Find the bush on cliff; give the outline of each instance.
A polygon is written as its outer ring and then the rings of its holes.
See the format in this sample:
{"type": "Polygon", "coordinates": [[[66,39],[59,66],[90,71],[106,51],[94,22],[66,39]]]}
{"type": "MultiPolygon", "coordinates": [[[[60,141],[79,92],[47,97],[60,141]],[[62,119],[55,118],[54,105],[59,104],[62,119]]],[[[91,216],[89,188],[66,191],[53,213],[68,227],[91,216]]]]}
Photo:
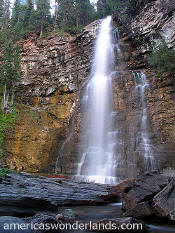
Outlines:
{"type": "Polygon", "coordinates": [[[4,131],[12,126],[19,120],[18,111],[16,107],[14,105],[12,108],[12,112],[10,113],[5,113],[1,111],[0,112],[0,159],[3,155],[3,150],[2,148],[4,136],[4,131]]]}
{"type": "Polygon", "coordinates": [[[11,170],[7,168],[3,167],[1,167],[0,170],[0,177],[5,177],[8,173],[13,174],[21,174],[19,172],[15,170],[11,170]]]}
{"type": "Polygon", "coordinates": [[[175,50],[173,49],[169,49],[165,41],[161,41],[161,42],[158,47],[153,48],[152,52],[149,59],[148,58],[148,63],[156,69],[157,73],[159,76],[163,74],[165,72],[174,72],[175,70],[175,62],[174,64],[175,56],[175,50]]]}

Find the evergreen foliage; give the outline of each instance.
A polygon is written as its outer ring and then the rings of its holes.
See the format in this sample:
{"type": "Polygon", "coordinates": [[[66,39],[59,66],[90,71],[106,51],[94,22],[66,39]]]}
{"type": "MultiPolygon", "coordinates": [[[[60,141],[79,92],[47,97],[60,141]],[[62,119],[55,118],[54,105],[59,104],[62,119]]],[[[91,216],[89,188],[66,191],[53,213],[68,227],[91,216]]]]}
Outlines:
{"type": "Polygon", "coordinates": [[[148,63],[156,69],[158,75],[162,75],[164,71],[165,72],[171,72],[175,71],[175,62],[174,64],[175,56],[175,50],[171,49],[169,49],[165,41],[163,40],[162,40],[159,46],[154,48],[153,49],[150,58],[148,59],[148,63]]]}
{"type": "Polygon", "coordinates": [[[102,18],[108,15],[110,15],[118,13],[123,7],[128,6],[126,5],[130,2],[126,0],[121,1],[123,0],[98,0],[97,3],[97,14],[98,18],[102,18]]]}
{"type": "Polygon", "coordinates": [[[6,111],[10,107],[13,105],[14,94],[15,88],[15,82],[18,80],[19,76],[20,60],[19,55],[19,51],[18,46],[15,45],[13,39],[13,34],[11,30],[7,27],[6,28],[5,26],[0,35],[1,47],[1,54],[0,61],[1,65],[0,74],[0,84],[3,89],[3,97],[1,103],[1,107],[2,111],[6,111]]]}
{"type": "Polygon", "coordinates": [[[24,27],[28,33],[28,31],[33,31],[35,29],[35,25],[34,27],[36,20],[36,14],[34,8],[34,4],[32,0],[27,0],[27,3],[25,12],[24,16],[24,20],[23,25],[24,23],[24,27]]]}
{"type": "Polygon", "coordinates": [[[40,37],[42,37],[43,33],[48,27],[51,22],[50,4],[50,1],[48,0],[37,0],[36,3],[37,8],[36,11],[36,18],[37,28],[38,28],[40,33],[40,37]]]}
{"type": "Polygon", "coordinates": [[[59,0],[58,11],[58,27],[61,28],[67,32],[74,33],[80,29],[84,26],[93,21],[96,17],[96,13],[94,8],[92,4],[91,6],[90,0],[59,0]]]}
{"type": "Polygon", "coordinates": [[[3,167],[1,167],[0,170],[0,178],[4,177],[8,174],[19,174],[21,173],[15,170],[11,170],[7,168],[3,167]]]}

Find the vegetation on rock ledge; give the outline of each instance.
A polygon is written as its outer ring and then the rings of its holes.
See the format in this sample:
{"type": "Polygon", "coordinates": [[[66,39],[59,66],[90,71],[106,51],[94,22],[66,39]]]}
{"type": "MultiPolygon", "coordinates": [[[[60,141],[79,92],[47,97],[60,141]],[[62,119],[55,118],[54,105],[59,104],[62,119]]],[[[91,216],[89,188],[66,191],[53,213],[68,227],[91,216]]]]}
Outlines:
{"type": "Polygon", "coordinates": [[[150,58],[148,59],[148,63],[155,68],[158,75],[159,76],[160,76],[165,72],[174,72],[175,70],[175,66],[174,62],[175,58],[175,50],[173,49],[169,49],[165,41],[161,41],[161,42],[158,47],[153,48],[150,58]]]}
{"type": "Polygon", "coordinates": [[[4,136],[4,131],[13,126],[13,124],[15,124],[19,119],[18,108],[17,110],[16,106],[13,106],[12,108],[12,112],[6,113],[5,113],[1,111],[0,112],[0,157],[4,156],[3,155],[3,150],[2,148],[4,136]]]}
{"type": "Polygon", "coordinates": [[[7,168],[2,167],[1,169],[0,167],[0,177],[5,177],[8,173],[15,174],[19,174],[19,172],[15,170],[10,170],[7,168]]]}

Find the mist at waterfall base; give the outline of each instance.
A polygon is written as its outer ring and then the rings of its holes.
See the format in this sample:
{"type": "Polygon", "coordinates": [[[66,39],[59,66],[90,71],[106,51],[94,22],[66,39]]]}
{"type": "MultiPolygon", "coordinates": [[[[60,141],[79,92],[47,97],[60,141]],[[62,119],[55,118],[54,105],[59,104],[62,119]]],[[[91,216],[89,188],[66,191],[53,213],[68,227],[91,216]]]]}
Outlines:
{"type": "Polygon", "coordinates": [[[113,129],[114,121],[113,103],[111,79],[112,75],[114,72],[114,49],[112,29],[113,29],[112,22],[112,17],[109,16],[103,20],[102,20],[98,36],[95,47],[95,52],[91,74],[91,78],[85,88],[85,93],[82,99],[83,113],[83,123],[81,131],[80,148],[80,160],[77,171],[77,177],[85,181],[105,184],[113,184],[117,182],[116,173],[117,162],[115,152],[116,142],[116,133],[113,129]]]}

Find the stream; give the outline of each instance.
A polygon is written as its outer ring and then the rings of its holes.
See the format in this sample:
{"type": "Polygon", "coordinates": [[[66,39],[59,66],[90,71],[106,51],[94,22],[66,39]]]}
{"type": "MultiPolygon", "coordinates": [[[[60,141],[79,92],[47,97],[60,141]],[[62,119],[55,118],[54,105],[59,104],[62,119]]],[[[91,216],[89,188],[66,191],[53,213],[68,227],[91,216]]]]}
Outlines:
{"type": "MultiPolygon", "coordinates": [[[[95,206],[73,206],[61,207],[59,208],[59,212],[61,213],[65,211],[65,209],[71,209],[76,215],[76,219],[74,220],[84,223],[89,223],[90,221],[94,223],[98,221],[106,218],[107,219],[121,218],[122,216],[122,211],[121,206],[122,208],[122,203],[111,203],[111,204],[95,206]]],[[[147,233],[162,233],[175,232],[175,226],[170,224],[165,224],[162,220],[162,224],[153,222],[149,221],[145,222],[148,229],[147,233]]],[[[90,231],[82,230],[66,231],[67,232],[78,232],[76,233],[84,232],[88,232],[90,231]]],[[[140,231],[143,232],[145,231],[140,231]]]]}

